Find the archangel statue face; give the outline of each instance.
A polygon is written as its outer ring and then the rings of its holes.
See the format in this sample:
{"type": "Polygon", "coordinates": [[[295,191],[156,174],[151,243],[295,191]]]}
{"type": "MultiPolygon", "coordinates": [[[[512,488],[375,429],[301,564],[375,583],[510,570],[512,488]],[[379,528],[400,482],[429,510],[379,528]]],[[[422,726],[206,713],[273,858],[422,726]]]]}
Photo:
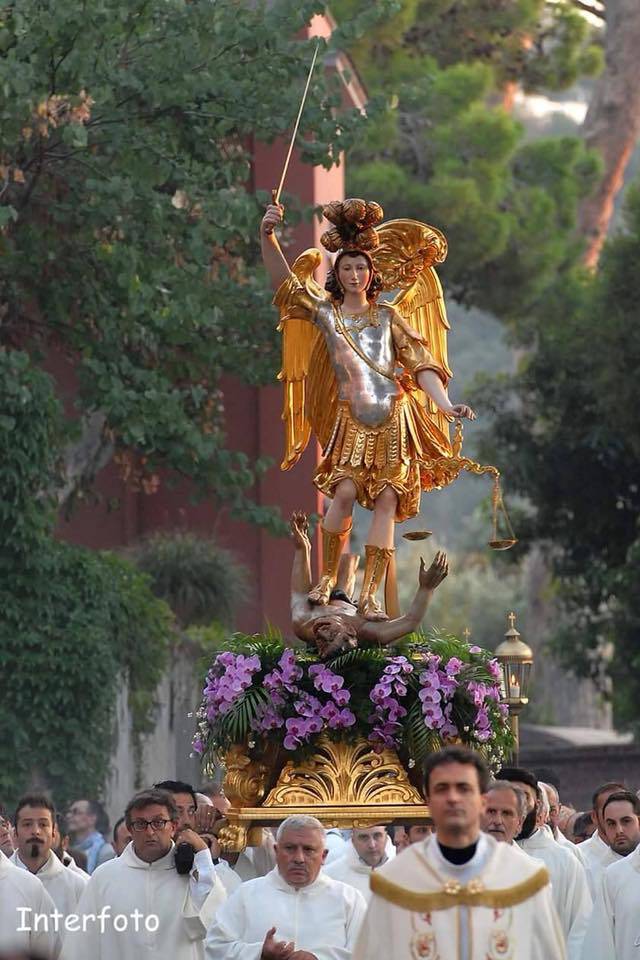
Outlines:
{"type": "Polygon", "coordinates": [[[360,254],[353,254],[345,253],[338,258],[337,269],[338,280],[343,291],[358,294],[366,291],[369,285],[371,274],[370,266],[367,258],[360,254]]]}

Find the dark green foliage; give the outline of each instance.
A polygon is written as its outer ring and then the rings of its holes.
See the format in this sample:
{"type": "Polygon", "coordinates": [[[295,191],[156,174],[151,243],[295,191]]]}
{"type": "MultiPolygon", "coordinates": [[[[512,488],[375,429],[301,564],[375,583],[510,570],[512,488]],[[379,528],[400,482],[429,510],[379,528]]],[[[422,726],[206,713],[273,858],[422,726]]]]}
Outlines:
{"type": "MultiPolygon", "coordinates": [[[[81,411],[101,411],[106,418],[105,433],[133,478],[153,486],[163,465],[191,478],[200,493],[226,502],[236,514],[281,530],[271,510],[257,508],[246,495],[263,463],[251,467],[246,457],[232,450],[238,438],[225,438],[220,375],[231,372],[249,383],[271,382],[277,370],[278,343],[269,292],[257,265],[257,229],[264,198],[251,189],[250,152],[254,140],[268,140],[289,130],[296,112],[313,45],[292,39],[318,7],[315,2],[238,3],[233,0],[167,0],[161,3],[95,0],[80,5],[27,0],[0,10],[0,84],[3,90],[0,166],[1,344],[46,350],[53,346],[72,357],[79,383],[77,405],[81,411]]],[[[309,159],[330,165],[350,143],[365,121],[359,114],[340,111],[340,82],[317,70],[302,128],[315,134],[307,149],[309,159]]]]}
{"type": "MultiPolygon", "coordinates": [[[[370,90],[385,92],[391,109],[368,129],[351,153],[348,174],[349,192],[380,200],[388,217],[412,217],[441,227],[449,240],[449,255],[441,271],[447,295],[465,304],[487,310],[510,323],[527,316],[560,272],[574,262],[580,250],[574,236],[578,203],[596,183],[600,163],[577,138],[564,137],[526,144],[523,129],[500,104],[507,84],[517,82],[533,90],[560,90],[597,66],[586,21],[566,2],[550,5],[538,0],[486,0],[405,2],[397,19],[360,38],[352,52],[370,90]]],[[[351,4],[345,0],[336,7],[338,15],[351,4]]]]}
{"type": "Polygon", "coordinates": [[[531,321],[536,345],[512,380],[488,384],[482,395],[496,413],[492,437],[486,437],[484,453],[510,463],[510,483],[529,498],[535,510],[527,531],[520,530],[521,541],[546,540],[558,579],[556,593],[567,609],[567,620],[556,639],[556,653],[572,668],[599,681],[610,678],[616,723],[639,731],[640,676],[638,658],[640,635],[640,594],[638,590],[640,498],[640,433],[637,416],[637,372],[640,361],[640,289],[637,282],[637,265],[640,260],[640,190],[630,192],[626,230],[607,243],[597,276],[571,274],[558,283],[531,321]]]}
{"type": "Polygon", "coordinates": [[[10,806],[30,784],[49,786],[60,806],[76,795],[99,796],[107,774],[112,743],[115,700],[119,684],[127,681],[136,732],[143,730],[148,722],[154,691],[165,667],[171,634],[171,614],[166,605],[153,597],[146,577],[121,558],[57,543],[52,534],[55,512],[41,484],[48,479],[53,485],[56,443],[63,425],[50,378],[32,367],[25,353],[0,351],[0,400],[4,430],[0,430],[0,574],[0,730],[0,798],[10,806]]]}

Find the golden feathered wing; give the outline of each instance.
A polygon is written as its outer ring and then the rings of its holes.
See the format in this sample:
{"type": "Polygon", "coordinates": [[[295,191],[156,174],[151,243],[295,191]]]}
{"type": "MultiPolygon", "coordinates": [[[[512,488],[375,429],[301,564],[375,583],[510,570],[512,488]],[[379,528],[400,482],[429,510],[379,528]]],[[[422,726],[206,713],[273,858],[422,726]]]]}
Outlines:
{"type": "MultiPolygon", "coordinates": [[[[452,375],[448,364],[447,335],[450,328],[447,318],[442,288],[433,264],[443,262],[447,254],[447,242],[443,234],[432,226],[408,219],[387,221],[377,228],[380,244],[372,253],[375,265],[382,278],[384,290],[393,294],[390,302],[407,322],[425,339],[434,358],[444,369],[448,376],[452,375]]],[[[436,426],[449,439],[449,421],[421,390],[417,394],[436,426]]]]}
{"type": "MultiPolygon", "coordinates": [[[[285,455],[280,467],[287,471],[300,459],[313,432],[323,447],[328,442],[337,414],[338,391],[336,379],[322,332],[311,322],[318,302],[327,298],[327,294],[315,281],[313,275],[322,262],[322,252],[312,247],[299,256],[293,264],[291,277],[277,290],[274,302],[280,311],[279,331],[283,334],[282,365],[278,378],[284,385],[283,421],[285,426],[285,455]]],[[[447,352],[447,333],[449,329],[442,288],[433,264],[443,262],[447,253],[447,243],[443,234],[435,228],[417,221],[405,219],[385,222],[377,230],[380,242],[371,254],[390,302],[407,322],[425,339],[434,358],[451,377],[447,352]]],[[[418,391],[418,397],[441,432],[449,439],[449,421],[422,391],[418,391]]]]}
{"type": "Polygon", "coordinates": [[[297,463],[307,446],[312,432],[323,446],[328,442],[336,416],[338,391],[336,379],[329,357],[324,337],[319,329],[311,322],[318,302],[327,298],[327,294],[315,281],[313,275],[322,262],[322,253],[313,247],[299,256],[293,264],[291,276],[277,291],[274,302],[281,312],[278,330],[283,334],[282,355],[282,366],[277,378],[285,385],[282,418],[285,428],[285,454],[280,468],[286,471],[297,463]]]}

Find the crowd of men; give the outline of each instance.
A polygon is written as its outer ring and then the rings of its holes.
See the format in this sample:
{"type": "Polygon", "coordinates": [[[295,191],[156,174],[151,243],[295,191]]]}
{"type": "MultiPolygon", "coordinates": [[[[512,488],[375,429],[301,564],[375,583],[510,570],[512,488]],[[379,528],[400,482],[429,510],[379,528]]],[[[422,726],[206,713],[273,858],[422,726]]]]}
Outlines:
{"type": "Polygon", "coordinates": [[[327,830],[312,816],[290,816],[273,831],[264,828],[262,844],[237,854],[222,853],[216,836],[229,803],[213,784],[198,793],[181,781],[164,781],[134,795],[107,839],[106,817],[99,803],[79,799],[60,817],[47,794],[31,793],[20,799],[12,820],[0,816],[0,960],[249,960],[628,960],[640,956],[640,799],[622,783],[606,783],[594,790],[592,810],[584,814],[562,805],[556,786],[519,767],[505,767],[492,779],[481,756],[458,746],[430,756],[425,773],[425,794],[430,816],[393,827],[381,824],[349,831],[327,830]]]}

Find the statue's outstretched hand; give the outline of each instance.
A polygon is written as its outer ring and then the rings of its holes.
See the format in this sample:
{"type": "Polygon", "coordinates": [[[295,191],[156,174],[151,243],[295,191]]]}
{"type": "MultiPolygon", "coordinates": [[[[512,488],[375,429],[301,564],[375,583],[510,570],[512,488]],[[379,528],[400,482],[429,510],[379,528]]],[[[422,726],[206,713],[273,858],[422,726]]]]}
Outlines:
{"type": "Polygon", "coordinates": [[[465,404],[457,404],[452,407],[450,412],[453,417],[458,418],[465,418],[472,421],[476,419],[476,415],[472,408],[465,404]]]}
{"type": "Polygon", "coordinates": [[[295,511],[292,515],[290,521],[290,528],[294,542],[297,548],[310,548],[309,530],[308,517],[303,511],[295,511]]]}
{"type": "Polygon", "coordinates": [[[436,589],[447,576],[449,572],[447,554],[443,551],[438,551],[430,567],[427,570],[423,559],[421,558],[420,562],[419,583],[420,587],[428,589],[432,591],[436,589]]]}
{"type": "Polygon", "coordinates": [[[261,232],[265,235],[269,236],[273,233],[276,226],[282,222],[284,215],[284,207],[280,204],[270,204],[267,207],[261,223],[261,232]]]}

